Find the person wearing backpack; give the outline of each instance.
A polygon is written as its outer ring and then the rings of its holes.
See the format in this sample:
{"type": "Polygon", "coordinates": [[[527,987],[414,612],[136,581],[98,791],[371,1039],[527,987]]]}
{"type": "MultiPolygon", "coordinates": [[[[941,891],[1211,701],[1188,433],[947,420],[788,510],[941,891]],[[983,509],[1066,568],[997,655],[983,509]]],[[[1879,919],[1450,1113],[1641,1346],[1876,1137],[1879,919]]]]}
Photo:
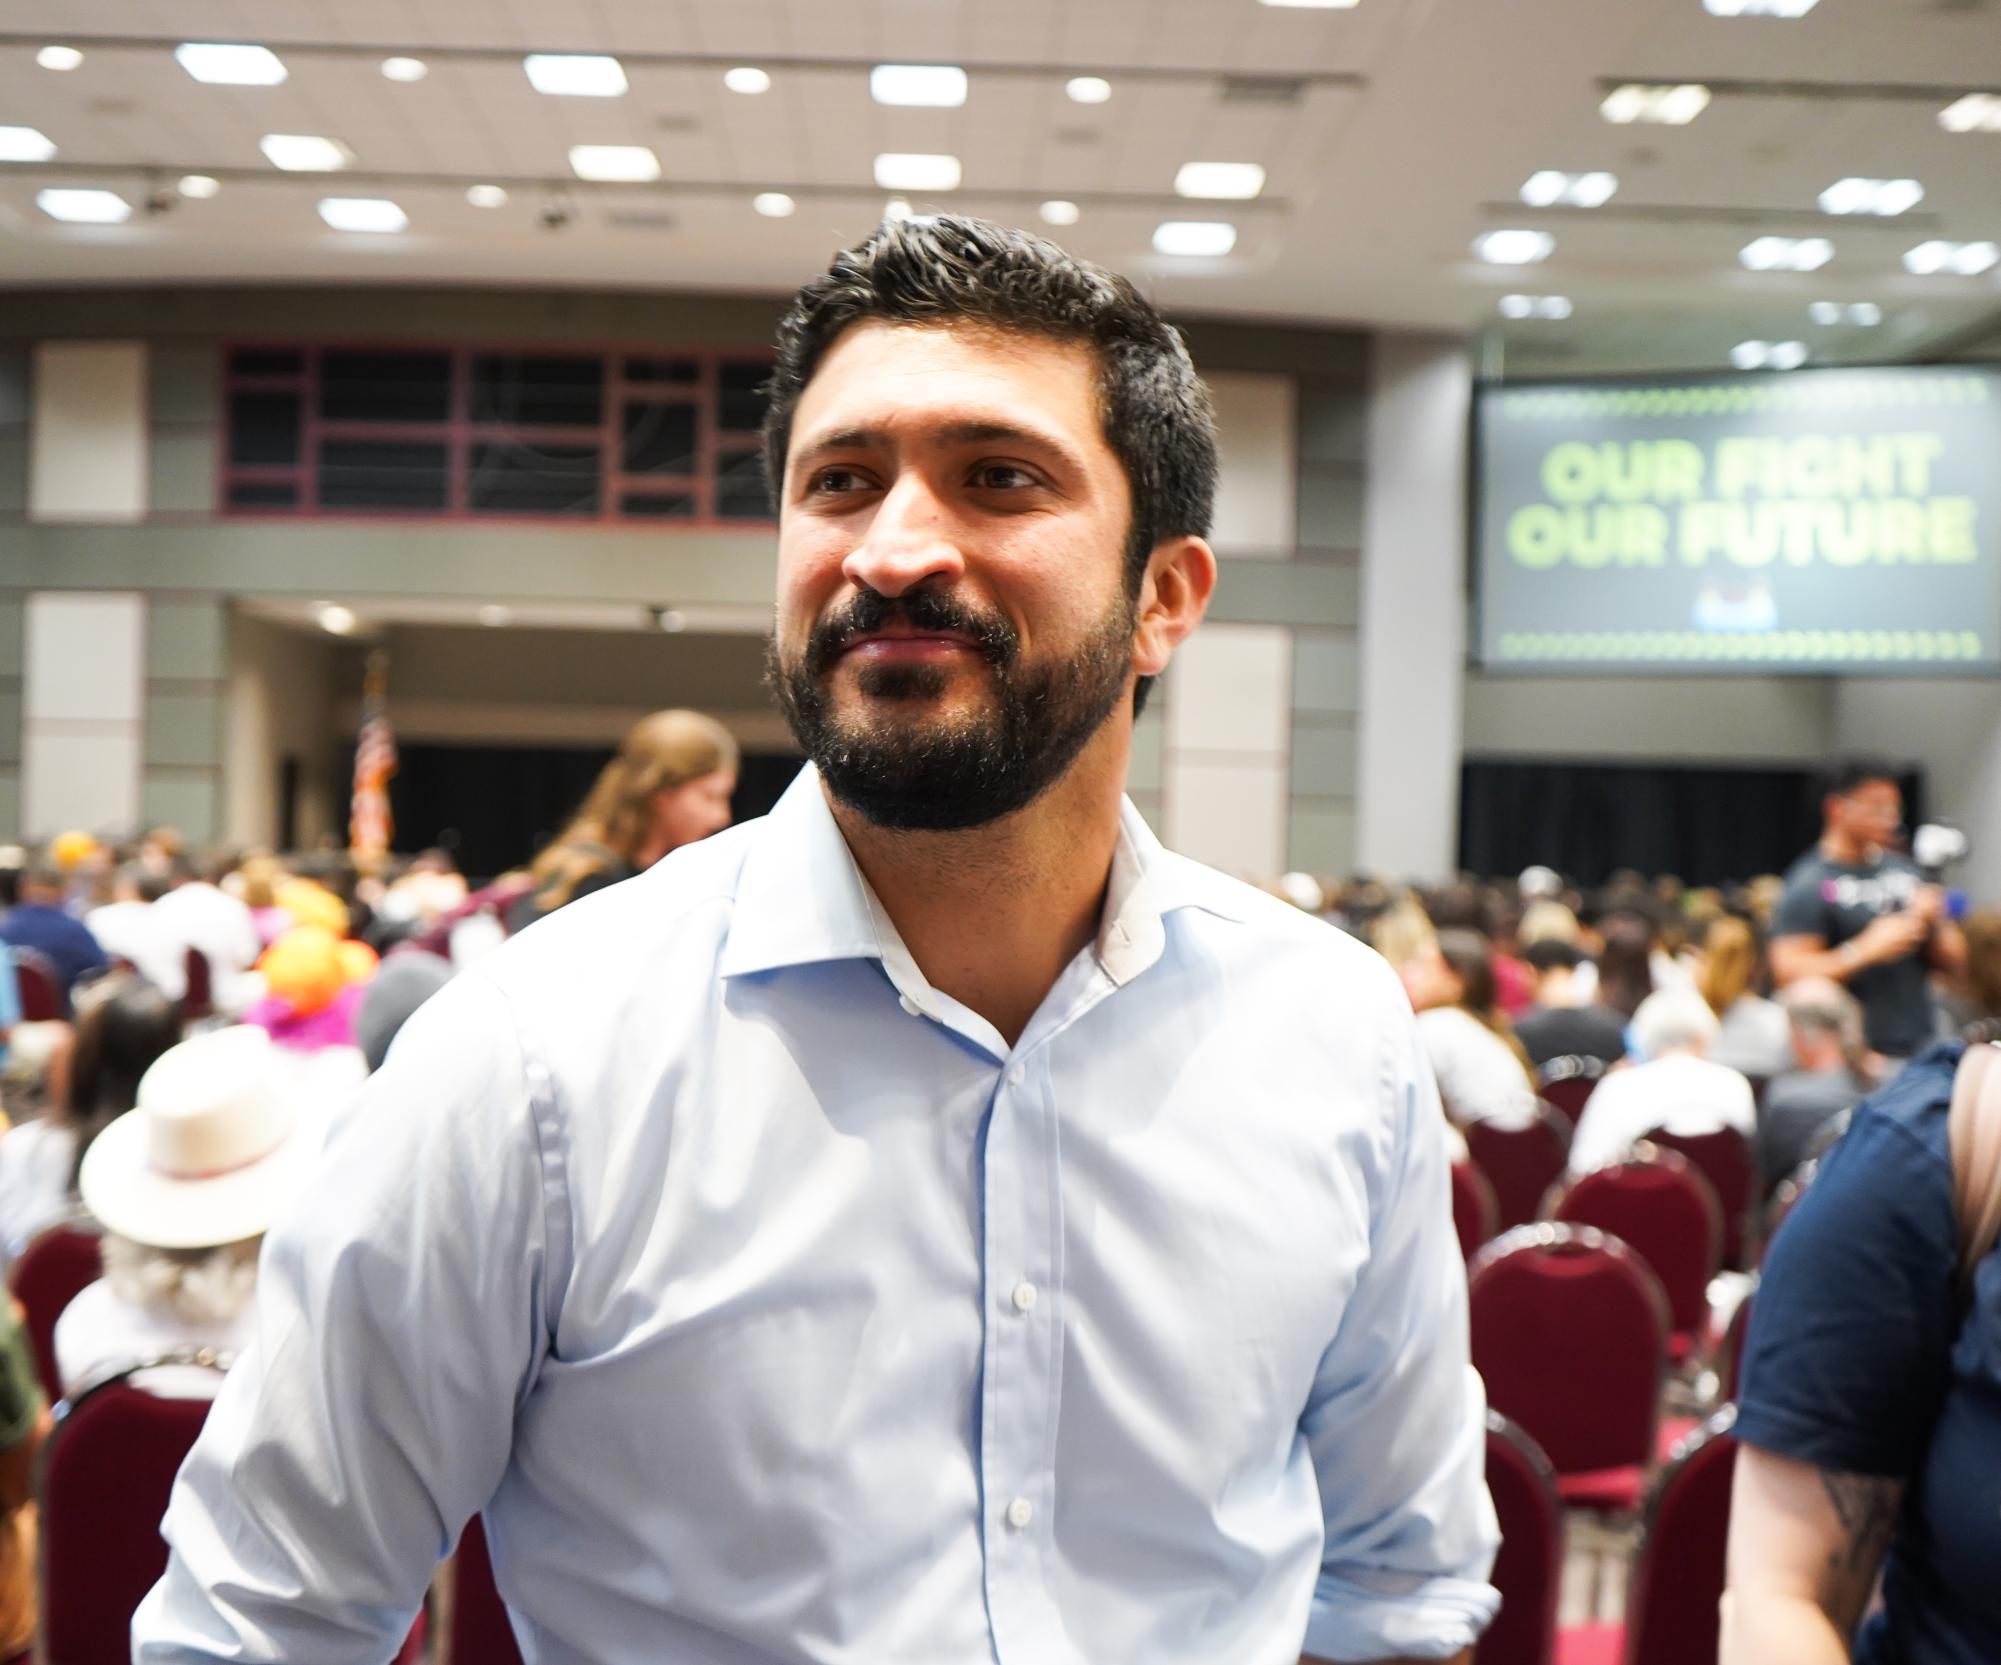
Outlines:
{"type": "Polygon", "coordinates": [[[1769,1251],[1751,1327],[1736,1433],[1741,1443],[1734,1486],[1719,1665],[1990,1665],[2001,1658],[2001,1296],[2001,1075],[1993,1047],[1934,1046],[1863,1105],[1769,1251]]]}

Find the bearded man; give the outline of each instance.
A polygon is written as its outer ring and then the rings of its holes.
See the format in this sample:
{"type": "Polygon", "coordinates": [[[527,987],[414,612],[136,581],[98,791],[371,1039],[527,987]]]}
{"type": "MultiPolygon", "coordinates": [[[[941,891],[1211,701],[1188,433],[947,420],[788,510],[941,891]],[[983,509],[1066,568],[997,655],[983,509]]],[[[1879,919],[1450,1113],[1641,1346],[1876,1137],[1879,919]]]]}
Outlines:
{"type": "Polygon", "coordinates": [[[479,1511],[529,1665],[1142,1665],[1463,1658],[1494,1609],[1481,1390],[1468,1365],[1463,1271],[1448,1215],[1442,1117],[1403,993],[1387,966],[1336,931],[1163,849],[1122,797],[1135,713],[1211,596],[1215,439],[1208,401],[1179,338],[1126,282],[1017,231],[946,216],[888,225],[801,290],[781,328],[766,443],[780,526],[772,684],[810,763],[769,818],[708,839],[534,927],[426,1003],[334,1138],[311,1195],[266,1252],[257,1349],[233,1371],[164,1523],[173,1560],[134,1626],[141,1665],[387,1659],[467,1518],[479,1511]]]}

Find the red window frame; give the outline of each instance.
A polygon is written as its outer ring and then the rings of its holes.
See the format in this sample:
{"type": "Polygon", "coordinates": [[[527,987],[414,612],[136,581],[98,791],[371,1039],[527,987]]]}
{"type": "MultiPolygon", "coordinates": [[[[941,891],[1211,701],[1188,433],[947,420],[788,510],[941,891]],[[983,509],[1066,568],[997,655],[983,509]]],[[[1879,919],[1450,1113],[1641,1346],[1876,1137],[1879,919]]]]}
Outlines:
{"type": "Polygon", "coordinates": [[[635,345],[500,342],[461,344],[385,340],[289,341],[244,340],[222,343],[221,377],[223,400],[214,500],[218,515],[232,519],[345,519],[644,528],[651,531],[756,529],[774,524],[770,516],[723,516],[717,513],[718,488],[724,463],[760,452],[761,437],[721,428],[721,376],[724,365],[771,366],[770,352],[635,345]],[[442,352],[450,361],[450,411],[441,422],[326,420],[319,415],[321,359],[327,351],[442,352]],[[554,445],[597,444],[599,452],[599,506],[594,514],[471,508],[469,488],[474,445],[501,439],[554,445]],[[473,359],[489,354],[521,358],[594,358],[603,362],[604,407],[597,426],[475,422],[471,410],[473,359]],[[326,439],[442,442],[446,447],[446,507],[436,510],[320,505],[318,451],[326,439]],[[696,410],[694,474],[629,474],[622,471],[624,422],[629,406],[688,405],[696,410]],[[232,461],[234,396],[244,392],[296,393],[300,400],[299,460],[290,464],[239,464],[232,461]],[[652,382],[627,378],[624,361],[640,358],[691,362],[698,372],[693,382],[652,382]],[[692,515],[656,516],[624,512],[625,496],[680,494],[694,498],[692,515]],[[236,371],[237,354],[253,352],[300,354],[299,372],[274,375],[236,371]],[[233,486],[290,484],[298,494],[295,506],[231,504],[233,486]]]}

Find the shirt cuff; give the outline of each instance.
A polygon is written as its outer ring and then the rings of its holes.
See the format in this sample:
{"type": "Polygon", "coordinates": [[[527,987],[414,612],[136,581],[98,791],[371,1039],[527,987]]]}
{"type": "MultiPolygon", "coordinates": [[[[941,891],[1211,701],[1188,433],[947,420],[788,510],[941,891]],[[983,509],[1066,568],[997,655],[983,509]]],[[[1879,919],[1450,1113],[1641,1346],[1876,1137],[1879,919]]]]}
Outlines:
{"type": "Polygon", "coordinates": [[[1323,1572],[1317,1584],[1302,1650],[1329,1660],[1448,1659],[1474,1644],[1500,1608],[1500,1593],[1484,1582],[1447,1576],[1427,1576],[1384,1570],[1352,1568],[1337,1574],[1323,1572]]]}

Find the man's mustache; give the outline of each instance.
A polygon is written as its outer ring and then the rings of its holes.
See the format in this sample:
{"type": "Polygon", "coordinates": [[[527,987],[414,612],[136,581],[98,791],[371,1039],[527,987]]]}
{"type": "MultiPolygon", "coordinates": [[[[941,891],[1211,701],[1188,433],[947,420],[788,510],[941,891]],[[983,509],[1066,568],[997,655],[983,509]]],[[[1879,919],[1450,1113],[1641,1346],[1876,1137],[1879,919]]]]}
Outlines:
{"type": "Polygon", "coordinates": [[[1018,634],[1004,617],[979,612],[946,592],[918,589],[893,598],[864,588],[842,607],[822,618],[815,626],[806,645],[805,668],[814,678],[825,674],[844,651],[856,641],[878,633],[893,624],[915,632],[963,635],[996,670],[1006,670],[1019,652],[1018,634]]]}

